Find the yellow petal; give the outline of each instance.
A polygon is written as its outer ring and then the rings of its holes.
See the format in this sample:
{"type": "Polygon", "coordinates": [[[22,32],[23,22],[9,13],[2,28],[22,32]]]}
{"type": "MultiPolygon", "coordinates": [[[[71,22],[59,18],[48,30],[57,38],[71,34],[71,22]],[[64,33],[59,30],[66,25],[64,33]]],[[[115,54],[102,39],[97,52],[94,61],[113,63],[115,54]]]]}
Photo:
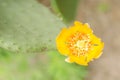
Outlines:
{"type": "Polygon", "coordinates": [[[74,62],[81,65],[87,66],[88,64],[87,60],[86,62],[86,57],[84,56],[77,57],[75,56],[70,56],[70,57],[69,61],[72,62],[74,62]]]}
{"type": "Polygon", "coordinates": [[[96,59],[100,57],[104,46],[104,44],[105,43],[101,42],[102,41],[93,34],[89,36],[91,36],[92,43],[93,45],[92,46],[92,50],[89,51],[88,56],[88,61],[90,61],[95,58],[96,59]]]}
{"type": "Polygon", "coordinates": [[[86,33],[86,34],[94,32],[90,29],[90,27],[87,23],[83,24],[77,21],[75,21],[73,26],[72,26],[68,28],[70,30],[68,31],[71,35],[72,34],[76,32],[86,33]]]}
{"type": "Polygon", "coordinates": [[[63,28],[61,32],[56,39],[56,43],[57,47],[58,50],[61,54],[66,55],[69,53],[68,46],[67,48],[65,41],[66,43],[66,37],[67,39],[66,35],[67,29],[65,28],[63,28]]]}

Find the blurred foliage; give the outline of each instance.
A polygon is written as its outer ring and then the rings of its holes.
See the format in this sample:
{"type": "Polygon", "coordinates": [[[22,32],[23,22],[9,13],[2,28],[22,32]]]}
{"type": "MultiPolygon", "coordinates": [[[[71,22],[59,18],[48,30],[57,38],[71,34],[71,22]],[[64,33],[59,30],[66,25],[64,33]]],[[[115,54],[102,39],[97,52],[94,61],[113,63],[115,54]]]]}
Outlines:
{"type": "Polygon", "coordinates": [[[0,67],[0,80],[83,80],[83,79],[87,73],[87,67],[85,67],[75,64],[71,64],[67,63],[64,61],[65,57],[64,57],[58,53],[58,52],[54,50],[55,51],[50,51],[45,54],[41,53],[40,55],[39,53],[29,54],[30,53],[26,54],[19,53],[17,54],[13,54],[8,51],[4,50],[5,49],[0,48],[0,57],[1,55],[0,62],[1,66],[0,67]],[[4,52],[6,55],[7,56],[1,56],[4,52]]]}
{"type": "Polygon", "coordinates": [[[49,80],[83,80],[87,73],[87,67],[78,65],[73,63],[69,64],[71,63],[67,63],[64,61],[66,57],[63,56],[56,51],[52,51],[48,54],[50,58],[49,62],[50,60],[49,64],[50,66],[49,67],[49,71],[51,75],[51,79],[49,80]]]}
{"type": "Polygon", "coordinates": [[[58,53],[55,49],[55,38],[60,31],[62,27],[66,26],[65,25],[45,7],[34,0],[0,0],[0,65],[0,80],[69,80],[83,80],[87,72],[87,67],[84,67],[79,65],[66,63],[64,60],[65,57],[64,57],[58,53]]]}
{"type": "Polygon", "coordinates": [[[51,5],[53,9],[58,15],[62,17],[65,22],[69,23],[73,21],[74,21],[74,20],[76,16],[78,4],[80,0],[51,0],[51,5]]]}
{"type": "Polygon", "coordinates": [[[109,9],[110,8],[108,4],[106,3],[102,3],[98,4],[98,5],[97,9],[101,12],[107,12],[109,9]]]}
{"type": "Polygon", "coordinates": [[[46,72],[47,67],[46,65],[42,65],[42,61],[38,58],[40,58],[40,54],[24,54],[20,53],[16,54],[10,53],[10,52],[5,50],[1,48],[0,49],[0,57],[1,55],[0,62],[1,66],[0,67],[0,80],[49,80],[49,78],[48,78],[49,76],[48,75],[46,72]],[[4,52],[7,56],[1,56],[4,52]],[[48,77],[45,77],[47,76],[48,76],[48,77]]]}

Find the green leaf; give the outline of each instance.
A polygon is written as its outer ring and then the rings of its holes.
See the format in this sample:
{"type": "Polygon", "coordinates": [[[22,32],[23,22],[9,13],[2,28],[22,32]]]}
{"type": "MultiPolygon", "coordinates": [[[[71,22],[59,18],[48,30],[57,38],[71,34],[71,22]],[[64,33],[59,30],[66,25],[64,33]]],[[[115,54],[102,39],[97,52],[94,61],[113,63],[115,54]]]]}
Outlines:
{"type": "Polygon", "coordinates": [[[80,0],[51,0],[51,4],[53,9],[58,15],[62,16],[64,21],[67,22],[71,22],[75,19],[77,10],[77,7],[80,0]]]}
{"type": "Polygon", "coordinates": [[[40,4],[35,0],[0,0],[0,47],[5,49],[17,52],[24,52],[43,51],[43,50],[55,48],[55,39],[60,30],[63,26],[65,26],[59,19],[50,12],[47,8],[40,4]]]}

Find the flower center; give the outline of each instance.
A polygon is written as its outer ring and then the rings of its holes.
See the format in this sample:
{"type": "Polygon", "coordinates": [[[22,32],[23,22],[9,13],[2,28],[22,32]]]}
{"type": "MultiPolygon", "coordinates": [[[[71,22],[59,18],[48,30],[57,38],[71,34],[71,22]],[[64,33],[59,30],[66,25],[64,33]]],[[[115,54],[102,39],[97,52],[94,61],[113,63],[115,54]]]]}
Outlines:
{"type": "Polygon", "coordinates": [[[88,44],[86,40],[78,40],[74,46],[78,48],[79,49],[84,50],[88,50],[88,44]]]}
{"type": "Polygon", "coordinates": [[[88,53],[88,52],[90,49],[91,45],[92,45],[88,34],[84,34],[79,32],[76,32],[76,33],[69,37],[68,41],[67,42],[68,44],[67,45],[72,54],[72,55],[79,56],[77,57],[82,56],[83,56],[88,53]]]}

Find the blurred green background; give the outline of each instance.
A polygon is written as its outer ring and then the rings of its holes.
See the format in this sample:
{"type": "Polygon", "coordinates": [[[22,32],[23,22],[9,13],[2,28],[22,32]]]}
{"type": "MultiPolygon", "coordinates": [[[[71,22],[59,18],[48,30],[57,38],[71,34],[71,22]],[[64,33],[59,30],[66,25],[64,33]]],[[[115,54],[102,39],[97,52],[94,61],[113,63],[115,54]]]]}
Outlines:
{"type": "MultiPolygon", "coordinates": [[[[75,64],[71,64],[67,63],[64,61],[65,57],[59,54],[60,53],[56,50],[55,41],[56,36],[58,35],[62,27],[66,25],[71,24],[74,20],[76,16],[78,4],[79,0],[52,0],[50,1],[51,5],[47,4],[50,6],[45,7],[45,5],[43,5],[42,0],[39,1],[35,0],[0,0],[0,80],[83,80],[85,77],[87,73],[87,67],[82,66],[75,64]]],[[[48,1],[46,4],[49,3],[48,1]]]]}

